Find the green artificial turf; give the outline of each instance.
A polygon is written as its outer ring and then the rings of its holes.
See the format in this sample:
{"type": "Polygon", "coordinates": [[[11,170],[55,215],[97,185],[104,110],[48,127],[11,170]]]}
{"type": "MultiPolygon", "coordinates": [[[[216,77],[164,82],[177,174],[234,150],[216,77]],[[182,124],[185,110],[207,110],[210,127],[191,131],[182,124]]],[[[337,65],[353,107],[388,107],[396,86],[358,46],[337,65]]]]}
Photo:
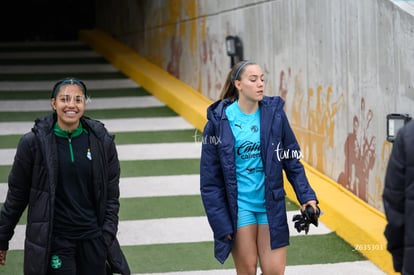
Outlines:
{"type": "MultiPolygon", "coordinates": [[[[218,269],[232,269],[234,266],[231,254],[223,266],[214,258],[213,251],[213,242],[197,242],[195,243],[159,244],[132,246],[122,246],[122,249],[129,263],[132,273],[155,273],[218,269]]],[[[331,263],[361,261],[366,259],[362,255],[354,250],[342,240],[333,233],[325,235],[318,235],[296,236],[290,238],[291,242],[287,249],[287,265],[327,264],[331,263]]],[[[6,274],[22,274],[23,253],[19,249],[18,251],[8,251],[6,266],[0,268],[0,274],[2,270],[6,274]]],[[[183,228],[183,235],[186,231],[192,228],[183,228]]],[[[139,230],[136,234],[140,234],[139,230]]]]}
{"type": "Polygon", "coordinates": [[[129,132],[115,133],[115,140],[116,144],[135,144],[162,143],[185,142],[195,142],[195,134],[196,130],[190,129],[192,130],[177,130],[155,131],[129,132]]]}
{"type": "Polygon", "coordinates": [[[22,135],[0,135],[0,149],[12,148],[16,148],[20,139],[22,135]]]}
{"type": "MultiPolygon", "coordinates": [[[[191,129],[189,130],[176,130],[154,131],[130,132],[123,132],[115,133],[115,141],[117,145],[128,144],[137,144],[162,143],[185,142],[198,142],[196,130],[191,129]]],[[[19,140],[23,135],[4,135],[0,136],[0,149],[12,148],[13,149],[17,147],[19,140]]]]}
{"type": "MultiPolygon", "coordinates": [[[[132,220],[155,219],[177,217],[183,217],[204,216],[205,214],[200,195],[185,195],[181,196],[168,196],[156,197],[134,198],[124,198],[119,201],[121,206],[119,216],[121,220],[132,220]]],[[[298,207],[286,198],[287,211],[291,211],[298,210],[298,207]]],[[[194,182],[194,184],[199,185],[199,182],[194,182]]]]}
{"type": "MultiPolygon", "coordinates": [[[[132,273],[152,273],[173,272],[197,270],[222,269],[226,269],[235,268],[231,258],[222,265],[214,258],[213,251],[213,242],[198,242],[196,243],[162,244],[158,244],[137,246],[126,246],[122,248],[128,260],[132,273]]],[[[183,233],[184,235],[186,230],[192,230],[189,228],[183,228],[183,233]]]]}
{"type": "MultiPolygon", "coordinates": [[[[98,120],[102,119],[129,118],[137,118],[160,117],[167,117],[176,116],[177,114],[166,106],[162,106],[158,107],[138,108],[121,108],[117,109],[97,110],[85,110],[85,115],[98,120]]],[[[27,121],[31,122],[37,118],[45,115],[51,112],[47,111],[20,111],[18,112],[0,112],[0,122],[27,121]]]]}
{"type": "Polygon", "coordinates": [[[178,175],[195,174],[199,174],[200,164],[200,159],[168,159],[166,160],[142,160],[124,161],[120,161],[121,165],[121,177],[153,176],[178,175]]]}
{"type": "Polygon", "coordinates": [[[24,253],[23,250],[10,250],[7,252],[6,259],[6,264],[7,265],[3,266],[0,265],[0,274],[9,275],[22,275],[23,273],[23,257],[24,253]]]}
{"type": "Polygon", "coordinates": [[[0,165],[0,183],[6,183],[8,179],[8,175],[9,175],[11,169],[11,165],[0,165]]]}
{"type": "Polygon", "coordinates": [[[354,249],[334,232],[323,235],[304,235],[292,237],[290,239],[290,244],[287,251],[288,256],[287,261],[287,265],[299,265],[321,263],[333,263],[355,261],[365,260],[364,256],[354,249]]]}
{"type": "MultiPolygon", "coordinates": [[[[185,196],[173,196],[157,197],[135,198],[125,198],[120,201],[121,206],[119,215],[121,220],[132,220],[155,219],[177,217],[181,217],[204,216],[205,214],[200,195],[187,195],[185,196]]],[[[196,181],[195,184],[199,184],[196,181]]]]}
{"type": "MultiPolygon", "coordinates": [[[[46,111],[28,111],[8,112],[1,112],[0,110],[0,122],[34,122],[36,118],[43,116],[51,112],[46,111]]],[[[30,128],[28,128],[27,131],[30,131],[30,128]]]]}
{"type": "MultiPolygon", "coordinates": [[[[88,90],[88,94],[92,100],[95,98],[103,98],[133,96],[147,96],[152,95],[142,87],[137,87],[135,88],[130,88],[108,89],[92,90],[88,90]]],[[[87,85],[87,82],[85,82],[85,85],[87,85]]]]}
{"type": "Polygon", "coordinates": [[[166,117],[177,116],[176,113],[166,106],[161,106],[159,107],[132,108],[109,109],[105,110],[90,110],[86,109],[85,115],[96,119],[107,119],[130,118],[149,118],[166,117]]]}
{"type": "MultiPolygon", "coordinates": [[[[200,159],[168,159],[166,160],[142,160],[124,161],[120,161],[121,169],[121,177],[158,176],[172,175],[199,174],[200,159]]],[[[11,169],[11,165],[0,165],[0,182],[7,182],[8,175],[11,169]]]]}

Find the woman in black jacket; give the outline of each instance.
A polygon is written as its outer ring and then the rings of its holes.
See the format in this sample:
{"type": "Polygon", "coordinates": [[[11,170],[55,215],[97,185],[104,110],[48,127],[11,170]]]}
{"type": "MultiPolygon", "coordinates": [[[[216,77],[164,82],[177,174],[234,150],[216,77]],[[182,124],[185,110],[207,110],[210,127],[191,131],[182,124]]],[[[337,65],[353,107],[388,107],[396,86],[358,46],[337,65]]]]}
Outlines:
{"type": "Polygon", "coordinates": [[[113,137],[108,132],[102,123],[84,116],[87,98],[87,88],[82,81],[72,78],[66,78],[56,83],[51,94],[51,103],[54,113],[37,119],[32,130],[23,136],[20,140],[8,182],[9,188],[6,199],[0,213],[0,264],[4,266],[9,242],[13,235],[14,229],[24,210],[28,206],[24,260],[24,274],[40,275],[45,274],[107,274],[108,263],[112,263],[111,270],[123,274],[129,274],[129,268],[116,237],[118,225],[120,166],[113,137]]]}
{"type": "Polygon", "coordinates": [[[414,178],[414,121],[411,121],[399,131],[394,142],[385,177],[385,185],[383,193],[383,201],[387,222],[385,232],[385,236],[387,240],[387,248],[393,256],[393,263],[395,271],[400,272],[404,275],[414,275],[414,178]]]}

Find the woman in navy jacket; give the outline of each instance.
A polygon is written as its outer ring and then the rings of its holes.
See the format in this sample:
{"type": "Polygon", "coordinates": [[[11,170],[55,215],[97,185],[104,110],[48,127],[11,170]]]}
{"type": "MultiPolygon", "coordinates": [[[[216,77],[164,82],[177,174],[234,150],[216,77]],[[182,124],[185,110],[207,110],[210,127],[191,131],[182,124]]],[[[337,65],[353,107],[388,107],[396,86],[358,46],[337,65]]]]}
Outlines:
{"type": "Polygon", "coordinates": [[[256,274],[258,259],[263,274],[284,274],[286,262],[286,247],[289,243],[289,232],[286,215],[285,194],[283,183],[283,169],[294,190],[303,210],[308,204],[312,206],[315,212],[317,208],[317,198],[306,177],[304,169],[299,160],[301,155],[299,146],[283,109],[284,101],[279,97],[264,97],[264,76],[260,67],[255,62],[243,61],[235,65],[228,75],[219,101],[212,104],[207,111],[208,120],[203,133],[202,152],[200,168],[200,187],[203,203],[209,222],[214,234],[215,256],[219,262],[224,263],[231,252],[238,274],[256,274]]]}

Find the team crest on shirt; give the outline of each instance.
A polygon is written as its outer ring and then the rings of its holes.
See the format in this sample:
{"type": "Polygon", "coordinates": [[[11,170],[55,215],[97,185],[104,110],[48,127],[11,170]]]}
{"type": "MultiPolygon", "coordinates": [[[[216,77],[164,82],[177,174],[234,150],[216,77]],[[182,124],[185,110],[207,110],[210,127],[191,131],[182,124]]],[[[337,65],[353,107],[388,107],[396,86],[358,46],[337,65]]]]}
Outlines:
{"type": "Polygon", "coordinates": [[[52,269],[57,269],[61,268],[62,264],[62,262],[58,255],[53,255],[51,258],[50,264],[52,269]]]}
{"type": "Polygon", "coordinates": [[[253,125],[252,127],[251,125],[251,132],[255,133],[258,132],[258,126],[257,125],[253,125]]]}

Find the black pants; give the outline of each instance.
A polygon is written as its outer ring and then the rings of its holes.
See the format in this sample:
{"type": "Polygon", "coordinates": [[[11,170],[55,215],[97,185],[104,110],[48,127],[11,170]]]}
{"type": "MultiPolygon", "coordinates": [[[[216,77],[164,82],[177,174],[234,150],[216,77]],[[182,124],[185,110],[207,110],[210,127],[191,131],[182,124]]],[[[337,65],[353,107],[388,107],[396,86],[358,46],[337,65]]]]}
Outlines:
{"type": "Polygon", "coordinates": [[[103,237],[99,237],[94,239],[82,240],[72,240],[58,237],[54,237],[52,241],[50,257],[48,269],[48,275],[92,275],[90,274],[103,275],[107,274],[105,265],[107,256],[107,249],[104,243],[103,237]]]}

